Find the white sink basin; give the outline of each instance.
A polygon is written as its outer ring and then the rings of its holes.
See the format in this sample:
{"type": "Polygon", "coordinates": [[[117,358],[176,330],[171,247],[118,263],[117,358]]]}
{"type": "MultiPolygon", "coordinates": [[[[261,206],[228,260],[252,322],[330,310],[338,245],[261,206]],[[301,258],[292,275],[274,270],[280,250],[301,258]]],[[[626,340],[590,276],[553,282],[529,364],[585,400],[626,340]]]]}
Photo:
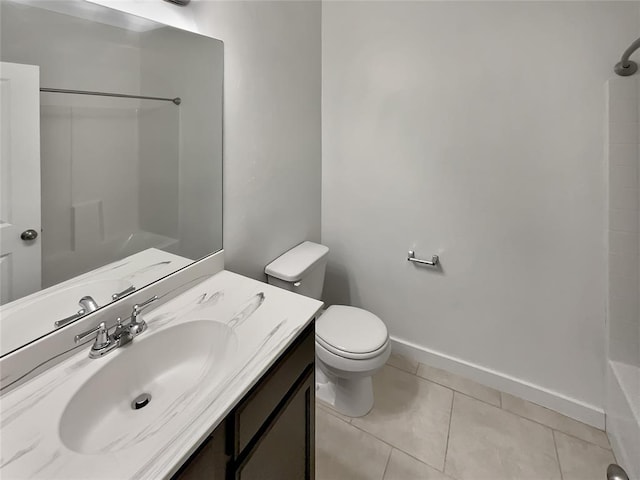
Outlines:
{"type": "Polygon", "coordinates": [[[224,324],[208,320],[198,320],[179,325],[154,333],[148,331],[135,339],[129,344],[102,358],[93,361],[106,364],[81,386],[68,403],[62,415],[59,426],[60,439],[66,447],[78,453],[91,454],[114,452],[144,441],[154,435],[176,416],[188,409],[197,397],[197,392],[208,385],[213,385],[221,381],[237,348],[237,341],[234,331],[224,324]],[[133,409],[132,402],[142,394],[150,394],[151,400],[143,408],[133,409]]]}
{"type": "Polygon", "coordinates": [[[129,281],[118,279],[106,279],[104,280],[88,281],[61,289],[54,288],[5,305],[0,310],[0,315],[2,319],[2,334],[0,338],[0,354],[5,354],[17,348],[54,330],[54,322],[76,314],[81,307],[78,303],[83,296],[91,296],[97,303],[101,307],[112,302],[112,295],[123,291],[133,285],[129,281]],[[42,318],[46,318],[48,322],[41,322],[42,318]]]}

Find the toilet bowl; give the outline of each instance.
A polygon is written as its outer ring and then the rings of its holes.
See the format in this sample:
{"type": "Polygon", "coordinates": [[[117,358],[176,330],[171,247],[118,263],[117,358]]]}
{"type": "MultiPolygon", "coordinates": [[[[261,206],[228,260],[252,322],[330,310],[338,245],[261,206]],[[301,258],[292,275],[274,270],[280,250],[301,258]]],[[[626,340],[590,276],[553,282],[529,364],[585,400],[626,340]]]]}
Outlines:
{"type": "MultiPolygon", "coordinates": [[[[342,414],[352,417],[365,416],[372,408],[374,401],[372,377],[387,361],[391,352],[388,332],[382,320],[372,313],[360,308],[342,305],[332,305],[316,321],[315,349],[316,353],[316,396],[342,414]]],[[[317,299],[321,297],[328,252],[328,247],[310,242],[304,242],[271,262],[265,269],[270,284],[317,299]]]]}
{"type": "Polygon", "coordinates": [[[391,352],[391,348],[386,327],[378,317],[368,311],[351,306],[333,305],[317,320],[315,341],[316,353],[316,394],[319,399],[333,406],[338,412],[351,417],[359,417],[367,414],[373,406],[374,400],[371,376],[380,369],[387,361],[391,352]]]}

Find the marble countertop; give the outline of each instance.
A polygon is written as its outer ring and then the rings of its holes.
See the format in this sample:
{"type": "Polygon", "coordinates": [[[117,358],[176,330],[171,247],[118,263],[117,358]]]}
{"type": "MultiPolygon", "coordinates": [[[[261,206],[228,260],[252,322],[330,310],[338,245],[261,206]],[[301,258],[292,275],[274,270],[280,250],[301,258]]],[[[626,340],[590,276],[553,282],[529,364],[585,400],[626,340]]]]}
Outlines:
{"type": "Polygon", "coordinates": [[[32,478],[61,479],[154,479],[170,477],[224,418],[309,323],[323,303],[227,271],[223,271],[143,316],[149,329],[127,346],[96,360],[88,359],[89,344],[75,355],[0,398],[0,479],[32,478]],[[69,401],[82,386],[103,367],[142,338],[196,319],[223,323],[232,329],[237,343],[233,358],[216,381],[210,384],[202,383],[191,394],[159,413],[153,422],[154,428],[138,441],[125,440],[128,425],[123,425],[123,448],[90,454],[77,453],[66,446],[60,438],[60,420],[69,401]]]}

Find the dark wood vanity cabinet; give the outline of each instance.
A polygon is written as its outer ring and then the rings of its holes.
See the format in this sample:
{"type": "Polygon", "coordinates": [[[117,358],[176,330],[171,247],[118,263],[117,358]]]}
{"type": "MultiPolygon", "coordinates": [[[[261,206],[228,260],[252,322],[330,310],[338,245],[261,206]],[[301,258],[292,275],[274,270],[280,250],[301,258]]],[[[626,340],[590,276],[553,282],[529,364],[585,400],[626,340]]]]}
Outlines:
{"type": "Polygon", "coordinates": [[[225,420],[199,448],[173,478],[181,480],[299,480],[315,478],[314,448],[315,430],[314,324],[312,322],[261,379],[236,406],[225,420]]]}

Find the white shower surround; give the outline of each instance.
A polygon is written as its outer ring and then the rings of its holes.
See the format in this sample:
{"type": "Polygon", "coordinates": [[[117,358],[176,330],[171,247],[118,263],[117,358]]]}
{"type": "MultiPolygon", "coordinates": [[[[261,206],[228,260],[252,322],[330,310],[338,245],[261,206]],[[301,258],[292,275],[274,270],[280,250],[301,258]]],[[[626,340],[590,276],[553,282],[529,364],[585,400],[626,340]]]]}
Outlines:
{"type": "Polygon", "coordinates": [[[640,234],[640,178],[640,80],[635,76],[627,78],[613,78],[607,84],[608,139],[607,146],[609,200],[608,217],[608,295],[607,308],[608,340],[608,360],[605,407],[607,432],[619,463],[624,467],[631,478],[640,478],[640,234]]]}

